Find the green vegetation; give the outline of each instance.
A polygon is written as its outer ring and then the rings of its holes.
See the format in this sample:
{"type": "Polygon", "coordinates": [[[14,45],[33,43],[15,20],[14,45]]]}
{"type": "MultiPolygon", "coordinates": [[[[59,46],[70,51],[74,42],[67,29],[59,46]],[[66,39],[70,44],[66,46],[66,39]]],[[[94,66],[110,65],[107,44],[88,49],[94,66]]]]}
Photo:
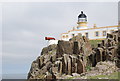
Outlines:
{"type": "Polygon", "coordinates": [[[94,48],[98,46],[99,45],[97,44],[102,42],[102,40],[90,40],[90,45],[91,43],[92,48],[94,48]]]}
{"type": "MultiPolygon", "coordinates": [[[[118,72],[115,72],[109,75],[102,75],[90,76],[86,76],[88,80],[89,79],[94,79],[92,80],[97,79],[118,79],[119,77],[118,72]]],[[[83,77],[81,76],[74,76],[66,78],[69,79],[75,79],[78,78],[76,79],[83,77]]]]}
{"type": "Polygon", "coordinates": [[[91,71],[91,66],[86,66],[86,70],[89,71],[91,71]]]}
{"type": "Polygon", "coordinates": [[[118,72],[115,72],[109,75],[102,75],[90,76],[86,77],[89,79],[118,79],[118,72]]]}

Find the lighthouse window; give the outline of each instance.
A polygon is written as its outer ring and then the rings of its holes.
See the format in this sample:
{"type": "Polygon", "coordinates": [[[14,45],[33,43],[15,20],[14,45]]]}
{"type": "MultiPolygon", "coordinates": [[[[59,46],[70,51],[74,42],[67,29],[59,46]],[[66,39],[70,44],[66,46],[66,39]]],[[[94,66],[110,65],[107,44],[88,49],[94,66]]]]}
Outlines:
{"type": "Polygon", "coordinates": [[[85,34],[88,39],[88,33],[85,33],[85,34]]]}
{"type": "Polygon", "coordinates": [[[106,36],[106,31],[103,31],[103,36],[106,36]]]}
{"type": "Polygon", "coordinates": [[[99,32],[97,30],[95,33],[95,36],[99,36],[99,32]]]}

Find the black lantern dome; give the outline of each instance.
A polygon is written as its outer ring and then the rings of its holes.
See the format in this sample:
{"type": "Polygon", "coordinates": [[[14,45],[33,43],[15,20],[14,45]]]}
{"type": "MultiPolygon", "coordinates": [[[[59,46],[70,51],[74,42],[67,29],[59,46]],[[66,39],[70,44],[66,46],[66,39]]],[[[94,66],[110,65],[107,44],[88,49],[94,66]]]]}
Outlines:
{"type": "Polygon", "coordinates": [[[81,13],[78,17],[78,23],[81,22],[87,22],[87,17],[83,12],[82,10],[81,13]]]}
{"type": "Polygon", "coordinates": [[[78,17],[79,18],[86,18],[87,17],[83,12],[82,10],[81,13],[78,17]]]}

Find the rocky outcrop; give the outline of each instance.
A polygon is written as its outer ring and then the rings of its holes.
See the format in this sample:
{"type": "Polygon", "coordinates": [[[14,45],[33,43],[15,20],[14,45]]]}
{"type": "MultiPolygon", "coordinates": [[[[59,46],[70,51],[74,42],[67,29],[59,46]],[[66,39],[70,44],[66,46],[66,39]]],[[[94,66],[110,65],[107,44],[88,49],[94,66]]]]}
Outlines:
{"type": "Polygon", "coordinates": [[[87,62],[87,57],[91,51],[92,51],[91,46],[87,38],[82,36],[83,35],[79,34],[78,35],[74,37],[68,41],[59,40],[57,45],[54,44],[44,48],[43,49],[41,53],[41,57],[40,55],[35,61],[34,60],[31,66],[31,68],[28,74],[28,79],[37,79],[37,78],[41,79],[46,78],[46,79],[59,78],[62,74],[71,75],[73,74],[71,73],[76,73],[80,74],[86,71],[85,69],[87,62]]]}
{"type": "Polygon", "coordinates": [[[117,52],[116,65],[119,69],[120,67],[120,31],[118,31],[118,45],[117,52]]]}
{"type": "MultiPolygon", "coordinates": [[[[100,80],[106,79],[107,80],[111,78],[113,76],[115,77],[115,75],[113,75],[114,74],[118,72],[118,68],[116,67],[115,62],[107,61],[108,62],[105,61],[103,62],[98,62],[95,67],[91,67],[91,70],[81,74],[80,75],[76,73],[73,73],[73,76],[63,76],[62,79],[66,79],[71,78],[74,80],[82,80],[83,81],[87,79],[88,80],[93,79],[91,80],[98,79],[102,79],[100,80]],[[110,78],[111,73],[112,75],[111,77],[110,78]]],[[[114,80],[113,78],[112,81],[114,80]]]]}
{"type": "Polygon", "coordinates": [[[107,34],[107,38],[104,40],[102,40],[102,43],[98,44],[98,47],[93,49],[92,54],[91,52],[90,56],[87,57],[89,57],[89,61],[90,65],[94,67],[94,65],[95,67],[97,63],[101,61],[116,61],[117,60],[117,65],[120,65],[118,63],[120,63],[118,59],[119,57],[119,52],[120,54],[119,50],[119,46],[118,45],[120,41],[119,40],[119,35],[120,37],[119,31],[116,31],[111,34],[107,34]]]}
{"type": "MultiPolygon", "coordinates": [[[[28,79],[56,79],[62,78],[60,77],[66,75],[68,76],[79,75],[86,72],[86,67],[90,66],[95,67],[95,65],[97,69],[96,63],[97,64],[101,63],[101,61],[108,61],[115,62],[117,67],[119,67],[120,68],[120,32],[118,31],[116,31],[111,34],[107,34],[107,38],[100,43],[97,48],[91,48],[91,46],[89,42],[88,38],[79,34],[76,36],[75,36],[68,41],[59,40],[57,46],[56,44],[50,45],[47,47],[43,48],[40,56],[34,61],[33,62],[31,66],[30,70],[28,74],[28,79]]],[[[98,68],[100,69],[104,68],[103,67],[104,66],[99,66],[102,68],[98,68]]]]}

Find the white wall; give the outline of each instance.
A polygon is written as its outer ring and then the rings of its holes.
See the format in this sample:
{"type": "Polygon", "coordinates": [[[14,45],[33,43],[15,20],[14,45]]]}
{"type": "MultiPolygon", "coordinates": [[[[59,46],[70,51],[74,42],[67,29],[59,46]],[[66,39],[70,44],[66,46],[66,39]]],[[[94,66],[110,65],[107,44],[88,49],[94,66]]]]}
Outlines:
{"type": "Polygon", "coordinates": [[[102,39],[107,37],[105,36],[103,36],[103,31],[106,31],[106,33],[111,33],[111,30],[115,30],[113,31],[118,30],[118,27],[113,27],[111,28],[102,28],[98,29],[86,30],[76,31],[72,31],[67,34],[62,34],[62,36],[64,35],[68,35],[70,37],[68,38],[63,38],[65,39],[62,38],[62,40],[70,40],[68,39],[72,38],[72,34],[75,34],[75,36],[79,33],[81,33],[83,37],[83,34],[85,37],[85,33],[88,33],[88,37],[90,40],[93,39],[102,39]],[[98,31],[99,32],[99,36],[95,36],[95,32],[98,31]]]}

